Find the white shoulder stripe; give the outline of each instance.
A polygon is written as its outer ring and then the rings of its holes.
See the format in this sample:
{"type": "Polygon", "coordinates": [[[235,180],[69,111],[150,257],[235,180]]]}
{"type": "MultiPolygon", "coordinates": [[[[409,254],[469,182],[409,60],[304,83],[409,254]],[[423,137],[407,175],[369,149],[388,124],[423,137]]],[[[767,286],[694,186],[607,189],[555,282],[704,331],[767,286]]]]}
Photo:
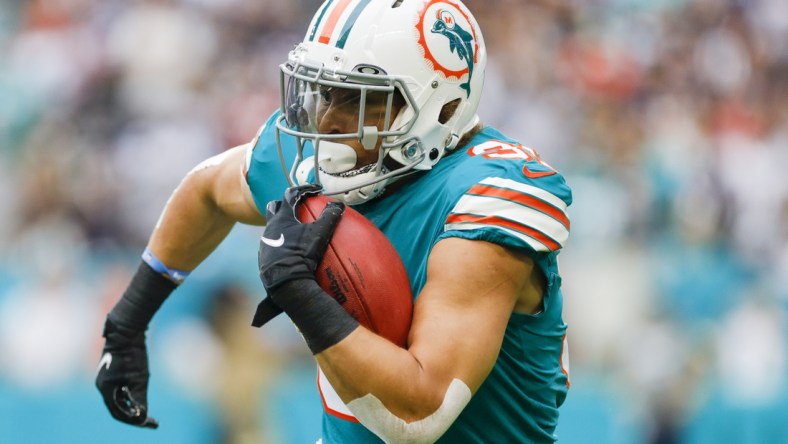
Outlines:
{"type": "Polygon", "coordinates": [[[348,420],[355,419],[355,417],[348,407],[341,399],[326,377],[322,370],[318,366],[318,390],[322,399],[327,412],[335,416],[343,417],[348,420]]]}
{"type": "Polygon", "coordinates": [[[560,221],[542,212],[527,206],[519,204],[513,201],[494,197],[469,195],[465,195],[458,201],[451,214],[465,214],[483,217],[490,216],[503,218],[539,231],[563,246],[569,237],[569,231],[560,221]]]}
{"type": "Polygon", "coordinates": [[[509,179],[494,177],[490,177],[480,181],[481,184],[510,189],[534,196],[549,203],[565,212],[567,211],[567,206],[563,200],[546,190],[509,179]]]}

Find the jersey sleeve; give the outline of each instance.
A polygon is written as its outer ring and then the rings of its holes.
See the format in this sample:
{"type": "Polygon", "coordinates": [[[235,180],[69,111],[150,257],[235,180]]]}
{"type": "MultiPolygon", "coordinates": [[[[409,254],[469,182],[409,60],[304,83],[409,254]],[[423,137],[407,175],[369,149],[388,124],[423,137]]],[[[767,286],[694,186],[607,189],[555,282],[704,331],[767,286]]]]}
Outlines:
{"type": "Polygon", "coordinates": [[[265,207],[269,201],[281,199],[288,184],[285,168],[289,169],[295,157],[295,142],[292,137],[281,133],[281,138],[284,160],[289,163],[284,167],[281,163],[277,146],[275,122],[279,115],[278,110],[270,117],[260,129],[250,145],[246,154],[246,162],[244,168],[244,174],[251,191],[255,203],[261,213],[265,215],[265,207]]]}
{"type": "Polygon", "coordinates": [[[483,179],[470,186],[452,208],[445,221],[444,232],[441,237],[460,237],[473,240],[484,240],[510,247],[541,253],[556,253],[563,247],[569,238],[570,224],[566,209],[571,202],[571,193],[560,175],[555,174],[550,177],[529,181],[520,181],[505,177],[491,176],[483,179]]]}

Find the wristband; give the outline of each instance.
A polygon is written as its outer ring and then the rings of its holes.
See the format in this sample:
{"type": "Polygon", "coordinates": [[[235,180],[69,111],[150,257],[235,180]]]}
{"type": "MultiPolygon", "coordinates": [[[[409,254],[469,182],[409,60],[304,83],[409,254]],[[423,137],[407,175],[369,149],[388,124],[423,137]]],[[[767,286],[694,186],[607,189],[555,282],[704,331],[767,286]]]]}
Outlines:
{"type": "Polygon", "coordinates": [[[158,259],[148,247],[146,247],[142,255],[142,260],[149,265],[152,269],[168,278],[175,283],[179,285],[187,278],[190,272],[176,269],[171,269],[158,259]]]}
{"type": "Polygon", "coordinates": [[[110,311],[108,319],[122,327],[135,331],[145,331],[151,319],[167,297],[177,286],[174,282],[156,271],[145,262],[141,262],[129,285],[121,298],[110,311]]]}
{"type": "Polygon", "coordinates": [[[359,322],[343,309],[339,303],[330,296],[312,279],[298,279],[284,283],[274,291],[282,296],[273,298],[287,314],[302,334],[308,346],[314,355],[319,353],[341,341],[359,326],[359,322]]]}

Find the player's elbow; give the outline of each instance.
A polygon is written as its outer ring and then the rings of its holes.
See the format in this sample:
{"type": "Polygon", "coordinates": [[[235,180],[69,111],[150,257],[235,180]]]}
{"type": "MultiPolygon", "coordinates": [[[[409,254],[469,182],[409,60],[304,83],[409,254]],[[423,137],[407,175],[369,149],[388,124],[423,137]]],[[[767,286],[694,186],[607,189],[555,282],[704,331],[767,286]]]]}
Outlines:
{"type": "Polygon", "coordinates": [[[199,164],[186,174],[182,179],[176,190],[176,192],[192,195],[201,199],[205,200],[210,197],[214,190],[216,181],[215,169],[205,165],[212,159],[209,159],[199,164]]]}
{"type": "Polygon", "coordinates": [[[429,406],[429,402],[424,404],[416,402],[408,411],[395,414],[385,407],[381,401],[370,393],[348,403],[348,407],[362,424],[386,442],[409,443],[430,443],[435,441],[443,435],[471,399],[471,392],[467,385],[458,379],[454,379],[450,385],[437,408],[429,406]]]}

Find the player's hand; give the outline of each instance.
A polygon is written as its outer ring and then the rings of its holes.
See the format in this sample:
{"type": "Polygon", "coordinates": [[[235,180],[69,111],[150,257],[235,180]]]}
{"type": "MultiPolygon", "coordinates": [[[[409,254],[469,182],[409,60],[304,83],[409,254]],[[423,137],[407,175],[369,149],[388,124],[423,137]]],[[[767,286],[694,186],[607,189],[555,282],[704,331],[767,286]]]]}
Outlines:
{"type": "Polygon", "coordinates": [[[310,223],[299,223],[296,214],[296,206],[303,197],[319,194],[322,188],[316,184],[287,188],[283,200],[270,202],[266,208],[267,225],[260,242],[258,260],[260,278],[269,296],[260,303],[252,325],[260,326],[281,312],[276,289],[286,282],[298,279],[313,279],[318,265],[321,261],[331,238],[344,210],[344,204],[339,202],[329,202],[318,219],[310,223]]]}
{"type": "Polygon", "coordinates": [[[96,385],[102,396],[104,401],[112,416],[119,421],[141,427],[156,429],[159,425],[157,421],[148,415],[147,392],[149,378],[148,363],[144,332],[135,332],[124,328],[114,323],[108,318],[105,323],[103,335],[106,341],[98,367],[96,379],[96,385]]]}
{"type": "Polygon", "coordinates": [[[344,204],[337,202],[329,202],[318,219],[310,223],[301,223],[296,217],[296,207],[299,201],[306,196],[319,194],[322,188],[316,184],[287,188],[283,200],[270,202],[266,208],[267,225],[259,245],[258,263],[261,280],[269,294],[286,282],[297,279],[314,279],[314,274],[323,257],[331,238],[344,210],[344,204]]]}

